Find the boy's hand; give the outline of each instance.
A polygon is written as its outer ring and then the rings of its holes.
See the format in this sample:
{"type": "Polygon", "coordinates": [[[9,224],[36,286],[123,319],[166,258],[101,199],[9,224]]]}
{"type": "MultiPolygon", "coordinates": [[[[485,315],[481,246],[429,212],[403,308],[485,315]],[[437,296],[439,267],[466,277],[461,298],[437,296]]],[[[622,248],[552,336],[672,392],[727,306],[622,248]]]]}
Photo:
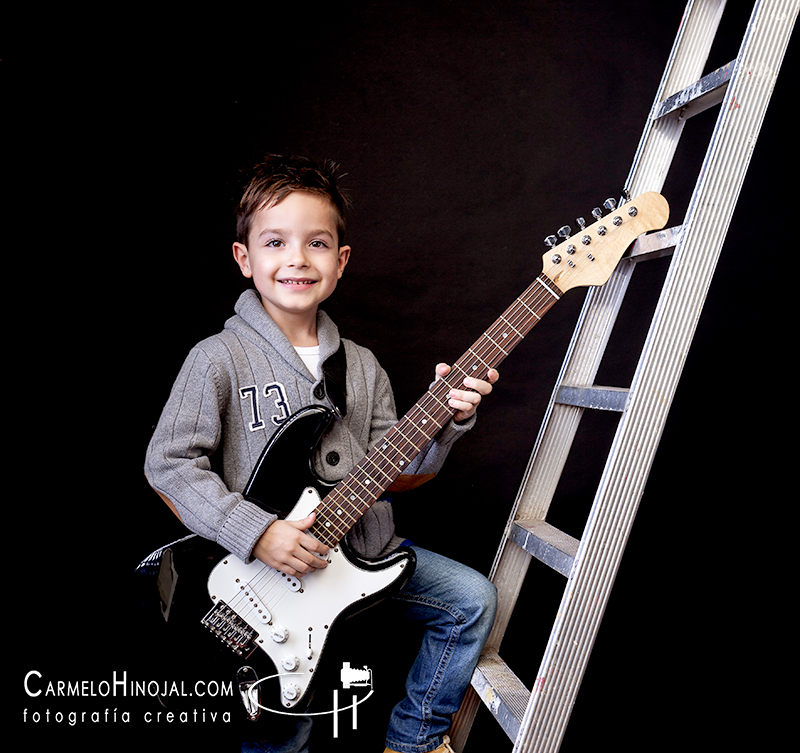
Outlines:
{"type": "MultiPolygon", "coordinates": [[[[449,405],[457,410],[453,417],[455,421],[465,421],[474,414],[483,396],[489,394],[492,390],[492,385],[498,381],[499,373],[494,369],[490,369],[487,375],[487,380],[481,380],[470,377],[465,378],[463,384],[468,389],[462,390],[453,389],[449,394],[449,405]]],[[[435,372],[437,380],[446,376],[451,372],[451,366],[441,363],[436,366],[435,372]]]]}
{"type": "Polygon", "coordinates": [[[314,522],[316,514],[312,513],[304,519],[297,521],[277,520],[268,527],[253,549],[253,555],[263,563],[288,575],[297,577],[327,566],[327,557],[329,548],[305,532],[314,522]]]}

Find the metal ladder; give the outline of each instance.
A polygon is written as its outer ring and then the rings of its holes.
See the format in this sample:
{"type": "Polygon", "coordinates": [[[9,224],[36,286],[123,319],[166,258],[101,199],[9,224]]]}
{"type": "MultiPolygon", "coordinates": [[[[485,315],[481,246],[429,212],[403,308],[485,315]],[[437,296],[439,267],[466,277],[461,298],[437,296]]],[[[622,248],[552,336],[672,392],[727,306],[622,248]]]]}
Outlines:
{"type": "Polygon", "coordinates": [[[496,623],[450,734],[456,751],[464,750],[476,714],[483,702],[514,744],[514,753],[557,751],[560,747],[627,541],[746,172],[798,12],[799,0],[759,0],[755,4],[736,60],[702,77],[725,5],[724,0],[689,0],[630,171],[626,187],[632,195],[661,190],[687,118],[714,106],[721,107],[682,225],[640,238],[606,284],[588,292],[490,574],[500,596],[496,623]],[[621,416],[580,541],[547,523],[548,510],[585,410],[615,411],[621,416]],[[528,689],[500,656],[499,649],[533,557],[566,576],[566,584],[533,687],[528,689]],[[634,269],[641,261],[671,253],[670,264],[630,388],[599,387],[593,383],[634,269]]]}

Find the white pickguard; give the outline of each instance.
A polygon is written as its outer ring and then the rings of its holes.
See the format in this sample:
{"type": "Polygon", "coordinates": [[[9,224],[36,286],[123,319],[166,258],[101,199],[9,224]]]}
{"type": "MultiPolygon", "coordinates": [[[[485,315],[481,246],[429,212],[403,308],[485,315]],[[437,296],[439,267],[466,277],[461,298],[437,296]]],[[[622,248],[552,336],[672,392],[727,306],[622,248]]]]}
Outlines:
{"type": "MultiPolygon", "coordinates": [[[[292,578],[258,561],[246,564],[231,554],[214,567],[208,579],[208,590],[213,603],[223,601],[259,633],[255,644],[270,657],[278,673],[287,673],[279,678],[281,689],[281,702],[286,709],[295,706],[304,696],[320,658],[328,634],[338,616],[352,605],[388,587],[403,575],[405,563],[398,562],[379,570],[362,570],[346,558],[338,546],[330,549],[328,566],[299,578],[292,578]]],[[[286,520],[302,520],[320,504],[320,496],[314,488],[307,488],[286,520]]]]}

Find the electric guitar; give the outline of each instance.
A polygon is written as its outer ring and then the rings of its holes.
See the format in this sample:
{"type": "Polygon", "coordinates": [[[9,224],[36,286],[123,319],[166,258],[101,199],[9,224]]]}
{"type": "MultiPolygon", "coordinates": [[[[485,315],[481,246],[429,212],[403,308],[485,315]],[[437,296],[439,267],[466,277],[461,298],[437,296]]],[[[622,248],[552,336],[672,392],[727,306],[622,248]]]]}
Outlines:
{"type": "Polygon", "coordinates": [[[619,205],[606,201],[607,214],[594,209],[595,222],[589,226],[579,219],[580,230],[573,235],[567,226],[545,240],[549,248],[543,256],[543,269],[533,282],[451,368],[450,375],[435,382],[425,394],[339,483],[326,483],[316,476],[310,462],[311,453],[335,415],[324,406],[307,406],[285,422],[270,439],[244,491],[245,497],[289,520],[300,520],[314,510],[317,518],[308,532],[330,547],[328,566],[301,577],[290,577],[257,561],[247,564],[208,541],[203,544],[217,549],[198,558],[208,569],[205,595],[185,595],[179,576],[180,544],[162,548],[150,562],[158,564],[162,611],[168,623],[179,609],[190,612],[189,624],[214,640],[235,669],[236,684],[248,718],[256,721],[263,709],[281,709],[282,713],[300,713],[309,704],[313,682],[329,635],[339,620],[400,590],[412,575],[415,564],[413,551],[404,547],[380,560],[364,560],[350,549],[345,536],[368,508],[402,477],[407,466],[453,416],[446,394],[468,376],[485,379],[489,370],[496,367],[571,287],[604,285],[628,247],[640,234],[665,227],[669,211],[665,198],[651,191],[619,205]],[[284,500],[285,508],[274,510],[275,500],[284,500]]]}

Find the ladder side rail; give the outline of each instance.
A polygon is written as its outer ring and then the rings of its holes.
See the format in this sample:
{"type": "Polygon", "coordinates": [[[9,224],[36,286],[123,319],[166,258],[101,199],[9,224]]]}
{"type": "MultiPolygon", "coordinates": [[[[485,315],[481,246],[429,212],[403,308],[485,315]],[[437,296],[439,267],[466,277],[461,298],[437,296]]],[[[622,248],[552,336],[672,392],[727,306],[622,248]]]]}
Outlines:
{"type": "Polygon", "coordinates": [[[524,753],[558,749],[597,632],[675,391],[734,209],[796,16],[798,0],[756,4],[738,62],[738,69],[726,94],[685,224],[683,237],[676,251],[634,382],[635,398],[622,420],[596,499],[597,514],[591,515],[562,605],[556,643],[545,669],[556,685],[545,698],[537,683],[514,749],[524,753]]]}

